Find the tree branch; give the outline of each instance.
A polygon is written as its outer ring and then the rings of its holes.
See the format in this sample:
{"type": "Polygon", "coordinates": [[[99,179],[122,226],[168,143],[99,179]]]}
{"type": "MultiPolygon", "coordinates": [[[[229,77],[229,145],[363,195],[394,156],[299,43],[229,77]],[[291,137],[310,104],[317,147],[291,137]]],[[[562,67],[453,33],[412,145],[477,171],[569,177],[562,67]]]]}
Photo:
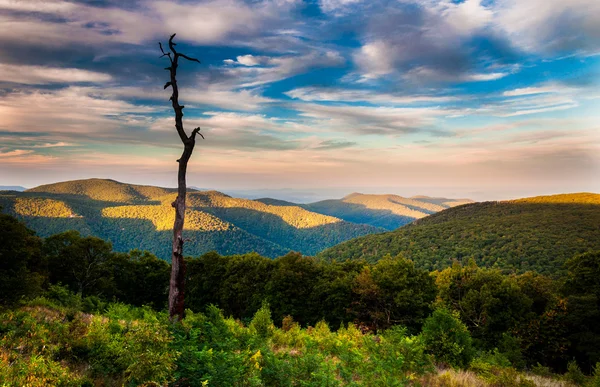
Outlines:
{"type": "Polygon", "coordinates": [[[190,136],[193,141],[198,133],[202,139],[206,139],[204,137],[200,132],[201,128],[200,127],[196,127],[192,132],[191,136],[190,136]]]}
{"type": "Polygon", "coordinates": [[[190,61],[195,61],[193,62],[201,63],[198,59],[190,57],[186,55],[179,53],[176,54],[176,55],[184,58],[190,61]]]}

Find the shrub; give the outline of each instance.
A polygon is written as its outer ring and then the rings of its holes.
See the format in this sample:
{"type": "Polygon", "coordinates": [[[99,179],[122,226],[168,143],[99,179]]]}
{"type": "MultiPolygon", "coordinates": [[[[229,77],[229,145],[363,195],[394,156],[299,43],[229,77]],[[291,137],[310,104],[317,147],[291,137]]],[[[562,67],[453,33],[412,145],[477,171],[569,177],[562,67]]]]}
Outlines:
{"type": "Polygon", "coordinates": [[[579,367],[577,363],[573,360],[568,363],[567,370],[566,374],[564,375],[565,379],[579,386],[583,385],[586,381],[586,377],[579,367]]]}
{"type": "Polygon", "coordinates": [[[466,368],[470,363],[473,357],[472,340],[466,326],[459,319],[457,314],[452,313],[446,309],[441,308],[435,310],[431,316],[426,320],[423,327],[422,336],[426,350],[434,356],[437,362],[444,363],[457,368],[466,368]]]}
{"type": "Polygon", "coordinates": [[[256,312],[252,320],[249,325],[250,332],[254,334],[261,339],[266,339],[272,336],[274,331],[275,327],[271,318],[271,314],[268,303],[263,303],[262,307],[256,312]]]}

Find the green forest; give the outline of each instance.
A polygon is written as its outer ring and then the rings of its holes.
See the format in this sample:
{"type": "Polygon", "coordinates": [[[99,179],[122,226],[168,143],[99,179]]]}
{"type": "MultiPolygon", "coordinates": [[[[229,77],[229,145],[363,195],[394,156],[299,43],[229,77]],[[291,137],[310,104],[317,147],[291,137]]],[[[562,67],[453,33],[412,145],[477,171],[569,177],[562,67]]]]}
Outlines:
{"type": "Polygon", "coordinates": [[[514,201],[473,203],[451,208],[418,220],[393,232],[374,234],[351,240],[323,251],[317,256],[328,260],[363,259],[372,263],[389,254],[395,256],[399,254],[414,261],[417,266],[429,270],[438,270],[451,266],[455,260],[464,264],[473,259],[478,265],[523,273],[531,271],[552,275],[564,271],[564,262],[577,253],[600,250],[600,195],[584,193],[548,196],[523,199],[514,201]]]}
{"type": "Polygon", "coordinates": [[[226,256],[213,252],[187,258],[186,317],[179,323],[170,323],[166,311],[170,264],[146,251],[115,252],[110,242],[71,231],[41,238],[14,217],[0,213],[0,385],[17,386],[147,385],[197,386],[600,386],[600,263],[600,251],[571,255],[551,277],[534,271],[504,270],[469,260],[462,264],[458,261],[442,270],[428,271],[401,255],[387,255],[373,263],[363,259],[326,261],[291,252],[274,260],[254,253],[226,256]]]}

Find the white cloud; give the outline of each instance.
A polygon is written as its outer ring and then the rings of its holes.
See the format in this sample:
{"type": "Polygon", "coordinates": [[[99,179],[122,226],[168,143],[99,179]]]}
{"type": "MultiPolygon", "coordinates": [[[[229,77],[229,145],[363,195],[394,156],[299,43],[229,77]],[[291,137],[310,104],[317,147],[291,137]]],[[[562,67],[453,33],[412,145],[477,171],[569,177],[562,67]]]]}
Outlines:
{"type": "Polygon", "coordinates": [[[258,86],[282,80],[308,71],[315,68],[331,67],[335,67],[343,65],[345,60],[338,52],[330,50],[315,50],[306,54],[291,56],[290,55],[274,57],[261,57],[260,62],[268,65],[264,66],[255,65],[251,66],[240,66],[231,68],[227,67],[222,70],[231,82],[230,87],[240,87],[245,88],[258,86]]]}
{"type": "Polygon", "coordinates": [[[7,64],[0,63],[0,81],[23,84],[40,84],[63,83],[100,83],[112,80],[111,76],[107,74],[85,70],[74,68],[62,68],[38,66],[7,64]]]}
{"type": "Polygon", "coordinates": [[[464,72],[450,73],[433,68],[424,66],[420,66],[412,69],[404,74],[403,75],[404,78],[413,82],[419,83],[436,82],[477,82],[498,80],[510,74],[503,72],[479,73],[472,73],[464,72]]]}
{"type": "Polygon", "coordinates": [[[16,150],[5,152],[0,151],[0,158],[11,158],[25,155],[33,153],[33,151],[31,150],[16,149],[16,150]]]}
{"type": "Polygon", "coordinates": [[[147,114],[155,110],[147,106],[134,105],[122,100],[102,98],[98,94],[96,88],[78,87],[69,87],[64,89],[42,91],[38,90],[13,92],[5,95],[0,100],[0,115],[3,119],[0,123],[0,129],[12,132],[72,132],[81,135],[93,133],[95,137],[101,138],[108,133],[114,133],[118,131],[126,131],[127,122],[120,119],[130,113],[142,113],[147,114]]]}
{"type": "Polygon", "coordinates": [[[555,93],[559,92],[565,88],[559,88],[552,86],[544,86],[542,87],[532,87],[520,88],[507,91],[504,92],[503,95],[509,97],[521,96],[539,94],[551,93],[555,93]]]}
{"type": "Polygon", "coordinates": [[[224,61],[227,63],[230,64],[238,64],[246,66],[250,66],[265,65],[269,64],[271,58],[264,56],[243,55],[243,56],[236,56],[237,62],[230,59],[224,61]]]}
{"type": "Polygon", "coordinates": [[[507,0],[497,3],[495,8],[496,14],[494,21],[498,29],[509,37],[514,44],[525,50],[544,53],[561,52],[580,52],[587,53],[600,51],[600,3],[596,0],[571,0],[567,1],[559,0],[507,0]]]}
{"type": "Polygon", "coordinates": [[[428,14],[432,19],[428,26],[437,25],[436,37],[443,39],[445,34],[447,36],[449,29],[454,34],[461,36],[470,36],[474,33],[487,26],[492,21],[493,15],[493,11],[481,4],[481,0],[466,0],[459,3],[448,1],[442,1],[428,9],[428,14]]]}
{"type": "Polygon", "coordinates": [[[349,12],[349,8],[353,5],[361,2],[364,0],[319,0],[319,5],[322,11],[325,13],[331,14],[335,16],[341,16],[349,12]]]}
{"type": "Polygon", "coordinates": [[[56,1],[29,0],[25,1],[0,0],[0,10],[44,13],[66,19],[67,22],[55,22],[30,16],[0,16],[0,22],[3,27],[2,37],[7,40],[40,44],[47,46],[67,46],[73,43],[83,44],[126,43],[140,44],[151,40],[162,39],[177,31],[180,39],[203,44],[213,44],[223,42],[235,36],[251,37],[260,35],[285,22],[286,16],[297,6],[297,1],[258,1],[251,4],[240,0],[216,0],[193,4],[167,1],[150,1],[140,4],[135,11],[131,11],[114,7],[97,7],[81,4],[56,1]]]}
{"type": "Polygon", "coordinates": [[[36,145],[31,146],[31,148],[49,148],[64,147],[68,147],[75,146],[75,144],[62,141],[54,143],[47,143],[36,145]]]}
{"type": "Polygon", "coordinates": [[[499,73],[495,72],[497,73],[482,73],[468,74],[464,75],[462,79],[466,81],[488,81],[497,80],[502,78],[508,75],[507,73],[499,73]]]}
{"type": "MultiPolygon", "coordinates": [[[[180,87],[180,102],[188,106],[188,111],[193,106],[188,105],[203,105],[222,108],[224,109],[250,111],[261,109],[264,105],[275,101],[260,94],[260,90],[253,89],[231,90],[219,87],[219,85],[213,85],[202,82],[193,85],[180,87]]],[[[109,88],[99,89],[98,93],[109,97],[134,98],[139,98],[166,101],[170,94],[169,90],[165,91],[160,87],[150,88],[128,87],[122,87],[118,88],[109,88]]],[[[166,102],[165,107],[169,106],[166,102]]]]}
{"type": "Polygon", "coordinates": [[[416,95],[396,95],[365,90],[329,88],[309,87],[304,87],[291,90],[285,93],[289,97],[306,101],[326,101],[349,102],[365,102],[383,105],[399,105],[421,103],[443,103],[458,100],[458,97],[454,96],[416,95]]]}
{"type": "Polygon", "coordinates": [[[453,113],[453,111],[434,107],[412,108],[378,107],[354,106],[339,106],[312,104],[297,104],[293,107],[300,112],[302,116],[320,120],[314,126],[332,131],[360,134],[377,134],[394,135],[421,131],[425,132],[432,131],[431,126],[435,123],[437,118],[453,113]]]}
{"type": "Polygon", "coordinates": [[[376,78],[393,72],[395,69],[394,61],[396,60],[396,48],[382,40],[377,40],[364,44],[358,51],[354,53],[354,60],[361,69],[363,74],[363,77],[367,79],[376,78]]]}
{"type": "Polygon", "coordinates": [[[472,39],[490,29],[493,18],[493,10],[483,5],[481,0],[468,0],[459,2],[444,1],[401,1],[398,6],[389,5],[384,13],[377,14],[367,13],[367,21],[362,46],[354,52],[353,58],[362,75],[362,80],[381,78],[386,76],[396,78],[403,77],[420,83],[489,81],[505,76],[504,72],[490,71],[494,62],[484,57],[472,59],[478,54],[476,49],[470,46],[472,39]]]}

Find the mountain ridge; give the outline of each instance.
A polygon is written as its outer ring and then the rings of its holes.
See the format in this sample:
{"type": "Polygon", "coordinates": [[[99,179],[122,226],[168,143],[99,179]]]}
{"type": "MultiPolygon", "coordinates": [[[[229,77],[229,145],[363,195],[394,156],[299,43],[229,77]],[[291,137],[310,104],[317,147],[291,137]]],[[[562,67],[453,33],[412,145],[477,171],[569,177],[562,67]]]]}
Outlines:
{"type": "Polygon", "coordinates": [[[368,224],[377,227],[393,230],[412,222],[453,206],[445,203],[457,203],[474,202],[468,199],[457,199],[422,197],[428,200],[419,200],[392,194],[366,194],[354,192],[339,199],[331,199],[303,205],[303,207],[313,211],[337,217],[351,222],[368,224]],[[429,202],[435,198],[437,202],[429,202]]]}
{"type": "Polygon", "coordinates": [[[388,254],[395,256],[399,254],[411,259],[419,266],[430,270],[447,268],[455,261],[466,263],[472,258],[479,265],[521,272],[534,269],[542,273],[553,274],[560,271],[564,262],[576,254],[600,249],[600,194],[588,193],[573,193],[571,194],[550,195],[512,200],[473,203],[457,206],[418,220],[394,231],[360,237],[329,248],[319,253],[318,257],[328,260],[363,259],[373,262],[388,254]]]}
{"type": "MultiPolygon", "coordinates": [[[[0,203],[5,211],[18,217],[44,237],[73,228],[85,235],[93,235],[112,241],[116,250],[127,251],[133,248],[147,249],[167,260],[170,256],[170,241],[174,214],[170,204],[177,195],[176,189],[123,183],[114,180],[94,178],[42,185],[22,192],[7,191],[0,194],[0,203]]],[[[235,254],[255,251],[265,256],[276,257],[293,250],[312,256],[324,248],[351,238],[381,231],[381,228],[348,222],[341,219],[311,211],[296,205],[274,206],[257,201],[235,198],[218,191],[198,191],[188,190],[185,232],[190,241],[186,246],[186,254],[195,255],[214,250],[222,254],[235,254]]]]}

